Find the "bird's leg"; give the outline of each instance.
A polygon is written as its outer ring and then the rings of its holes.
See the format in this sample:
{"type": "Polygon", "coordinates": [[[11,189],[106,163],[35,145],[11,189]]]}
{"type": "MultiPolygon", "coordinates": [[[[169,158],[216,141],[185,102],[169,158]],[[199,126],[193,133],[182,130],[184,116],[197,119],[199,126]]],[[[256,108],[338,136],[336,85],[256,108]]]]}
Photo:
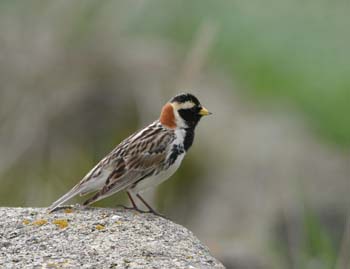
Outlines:
{"type": "Polygon", "coordinates": [[[152,213],[158,216],[164,217],[164,216],[158,213],[139,195],[141,194],[136,194],[136,195],[149,210],[148,213],[152,213]]]}
{"type": "Polygon", "coordinates": [[[129,194],[131,193],[127,191],[126,193],[127,193],[129,199],[132,204],[132,207],[128,207],[123,205],[118,205],[121,207],[125,209],[131,210],[135,210],[141,213],[148,213],[148,211],[145,211],[138,208],[131,194],[129,194]]]}
{"type": "Polygon", "coordinates": [[[138,208],[131,195],[127,190],[127,193],[128,197],[131,202],[133,207],[132,208],[137,210],[138,208]]]}
{"type": "Polygon", "coordinates": [[[122,207],[124,209],[138,210],[138,208],[131,195],[127,190],[126,192],[127,194],[130,201],[131,201],[132,205],[132,207],[130,207],[123,205],[118,204],[117,207],[122,207]]]}

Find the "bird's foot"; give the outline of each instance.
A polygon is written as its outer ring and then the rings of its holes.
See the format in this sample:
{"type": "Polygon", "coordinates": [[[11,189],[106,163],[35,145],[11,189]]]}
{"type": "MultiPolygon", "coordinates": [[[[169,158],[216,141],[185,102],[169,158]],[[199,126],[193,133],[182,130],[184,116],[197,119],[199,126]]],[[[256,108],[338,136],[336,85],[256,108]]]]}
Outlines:
{"type": "Polygon", "coordinates": [[[162,218],[170,220],[169,218],[164,215],[159,213],[152,209],[151,211],[151,209],[147,211],[143,211],[144,213],[148,213],[153,214],[159,217],[163,217],[162,218]]]}
{"type": "Polygon", "coordinates": [[[147,210],[144,210],[140,209],[137,207],[130,206],[130,207],[123,205],[118,205],[116,206],[124,209],[127,210],[133,210],[143,214],[147,213],[156,215],[157,216],[167,219],[168,219],[167,217],[159,213],[152,209],[151,211],[151,209],[147,210]]]}
{"type": "Polygon", "coordinates": [[[122,208],[126,210],[134,210],[140,213],[149,213],[149,211],[145,211],[138,208],[139,207],[130,206],[130,207],[123,205],[119,204],[118,206],[117,204],[117,207],[122,208]]]}
{"type": "Polygon", "coordinates": [[[131,210],[136,209],[134,207],[130,207],[123,205],[119,204],[115,207],[120,208],[127,210],[131,210]]]}

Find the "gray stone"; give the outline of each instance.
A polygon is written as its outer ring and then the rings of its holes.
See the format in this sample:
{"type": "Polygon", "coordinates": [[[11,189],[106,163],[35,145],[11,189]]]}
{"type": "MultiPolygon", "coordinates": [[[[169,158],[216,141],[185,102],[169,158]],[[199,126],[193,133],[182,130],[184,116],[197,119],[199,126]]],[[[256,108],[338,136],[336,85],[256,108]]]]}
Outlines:
{"type": "Polygon", "coordinates": [[[0,208],[0,268],[225,268],[220,262],[211,256],[208,249],[187,229],[164,218],[147,213],[140,213],[130,210],[93,208],[84,209],[76,208],[71,212],[63,210],[48,214],[45,208],[0,208]]]}

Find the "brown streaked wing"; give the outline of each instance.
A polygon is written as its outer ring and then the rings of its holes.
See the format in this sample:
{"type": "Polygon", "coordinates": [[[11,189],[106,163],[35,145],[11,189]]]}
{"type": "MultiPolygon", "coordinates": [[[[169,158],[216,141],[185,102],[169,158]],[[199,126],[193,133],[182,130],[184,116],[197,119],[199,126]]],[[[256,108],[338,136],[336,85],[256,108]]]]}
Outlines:
{"type": "Polygon", "coordinates": [[[150,138],[149,134],[151,133],[154,134],[161,131],[162,127],[157,120],[150,125],[146,128],[143,129],[138,132],[136,132],[125,139],[119,144],[105,157],[93,168],[89,172],[80,182],[79,185],[86,183],[91,180],[98,177],[103,171],[110,170],[113,174],[114,167],[118,167],[120,162],[124,162],[123,158],[131,154],[131,156],[136,147],[140,147],[141,142],[146,140],[150,138]],[[137,137],[137,139],[134,138],[137,137]]]}
{"type": "Polygon", "coordinates": [[[168,148],[175,138],[174,130],[166,129],[160,125],[156,130],[149,131],[138,137],[134,140],[130,140],[128,145],[123,152],[124,157],[119,157],[115,156],[116,149],[111,152],[109,163],[114,161],[112,160],[117,157],[118,161],[118,164],[116,168],[110,175],[106,181],[106,184],[101,191],[97,193],[91,198],[87,200],[84,204],[89,204],[127,188],[140,179],[151,174],[158,169],[162,169],[166,159],[168,151],[168,148]],[[152,136],[149,135],[151,131],[152,136]]]}

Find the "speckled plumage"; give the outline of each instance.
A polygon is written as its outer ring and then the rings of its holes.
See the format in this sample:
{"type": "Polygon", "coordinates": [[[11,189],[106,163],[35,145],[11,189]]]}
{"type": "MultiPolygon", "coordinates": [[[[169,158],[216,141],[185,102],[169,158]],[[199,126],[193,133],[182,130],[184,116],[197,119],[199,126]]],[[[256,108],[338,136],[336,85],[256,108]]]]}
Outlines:
{"type": "Polygon", "coordinates": [[[126,189],[134,207],[136,206],[130,193],[135,195],[151,209],[139,195],[144,190],[159,184],[171,176],[178,169],[185,154],[192,144],[194,137],[194,130],[201,117],[210,113],[201,106],[197,98],[189,94],[183,94],[175,97],[163,107],[160,119],[155,121],[143,129],[130,136],[123,141],[94,167],[82,180],[67,193],[51,205],[50,211],[52,211],[66,201],[77,195],[85,195],[92,192],[97,192],[83,203],[88,205],[113,194],[126,189]]]}

